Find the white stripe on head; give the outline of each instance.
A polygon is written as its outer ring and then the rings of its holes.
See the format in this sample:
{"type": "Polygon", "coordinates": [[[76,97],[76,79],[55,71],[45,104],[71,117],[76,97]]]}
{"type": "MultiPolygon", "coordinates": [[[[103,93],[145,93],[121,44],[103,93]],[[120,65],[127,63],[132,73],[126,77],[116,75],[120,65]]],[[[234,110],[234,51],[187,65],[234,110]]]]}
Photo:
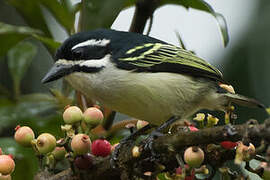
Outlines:
{"type": "Polygon", "coordinates": [[[109,63],[111,55],[107,55],[105,56],[101,59],[97,59],[87,60],[79,64],[82,68],[82,66],[87,67],[93,67],[97,68],[106,67],[107,64],[109,63]]]}
{"type": "Polygon", "coordinates": [[[74,46],[73,46],[71,50],[73,50],[79,47],[92,46],[105,46],[110,43],[110,40],[106,39],[97,40],[95,39],[91,39],[86,41],[85,41],[78,44],[74,46]]]}
{"type": "Polygon", "coordinates": [[[74,61],[70,60],[60,59],[57,61],[56,60],[56,64],[71,65],[78,65],[82,67],[82,66],[87,67],[94,67],[98,68],[105,67],[109,62],[111,55],[107,54],[109,55],[107,55],[100,59],[83,60],[78,60],[74,61]]]}

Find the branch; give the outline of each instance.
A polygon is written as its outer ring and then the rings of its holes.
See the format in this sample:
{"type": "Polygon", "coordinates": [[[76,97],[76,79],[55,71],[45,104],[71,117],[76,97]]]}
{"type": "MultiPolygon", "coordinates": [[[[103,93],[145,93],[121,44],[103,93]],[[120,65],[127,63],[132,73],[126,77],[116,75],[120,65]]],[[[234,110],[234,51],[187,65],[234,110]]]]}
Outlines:
{"type": "Polygon", "coordinates": [[[129,31],[131,32],[135,32],[140,33],[142,34],[146,24],[147,20],[152,17],[154,12],[160,3],[160,0],[138,0],[136,3],[135,12],[132,21],[129,31]]]}
{"type": "MultiPolygon", "coordinates": [[[[78,172],[80,177],[85,177],[81,179],[99,179],[99,180],[111,178],[124,179],[133,179],[136,175],[145,178],[144,172],[149,171],[153,172],[170,171],[174,170],[178,165],[175,155],[184,151],[187,146],[191,146],[198,145],[204,149],[205,153],[205,163],[209,164],[217,168],[222,166],[225,161],[234,159],[235,155],[235,150],[226,150],[218,151],[214,153],[213,152],[215,148],[209,148],[209,144],[219,143],[223,141],[239,141],[244,139],[248,143],[257,144],[263,140],[269,143],[270,137],[270,119],[266,119],[264,123],[258,124],[256,120],[250,120],[246,123],[242,125],[236,125],[228,128],[228,126],[222,126],[204,129],[194,132],[177,132],[176,134],[159,137],[154,141],[153,146],[154,152],[159,155],[158,158],[153,159],[151,152],[142,148],[143,144],[143,140],[139,145],[141,152],[140,157],[133,157],[131,152],[136,142],[132,142],[128,145],[121,147],[118,164],[118,168],[112,168],[110,164],[110,157],[103,158],[97,157],[94,160],[94,166],[90,169],[84,172],[78,172]]],[[[63,177],[71,174],[71,170],[68,169],[47,179],[50,180],[60,179],[63,177]]],[[[73,177],[68,176],[72,179],[73,177]]]]}

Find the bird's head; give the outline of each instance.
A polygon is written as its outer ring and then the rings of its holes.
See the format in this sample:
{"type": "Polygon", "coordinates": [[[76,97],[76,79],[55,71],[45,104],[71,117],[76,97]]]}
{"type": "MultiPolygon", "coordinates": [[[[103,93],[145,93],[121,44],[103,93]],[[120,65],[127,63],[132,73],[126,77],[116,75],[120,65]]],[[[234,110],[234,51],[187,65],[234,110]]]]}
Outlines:
{"type": "Polygon", "coordinates": [[[63,77],[75,72],[81,72],[94,73],[102,70],[110,60],[110,56],[111,52],[110,47],[111,39],[106,36],[105,30],[97,30],[93,31],[78,33],[72,36],[65,41],[64,42],[57,51],[55,57],[55,62],[53,66],[45,76],[42,80],[42,83],[45,83],[56,80],[63,77]]]}

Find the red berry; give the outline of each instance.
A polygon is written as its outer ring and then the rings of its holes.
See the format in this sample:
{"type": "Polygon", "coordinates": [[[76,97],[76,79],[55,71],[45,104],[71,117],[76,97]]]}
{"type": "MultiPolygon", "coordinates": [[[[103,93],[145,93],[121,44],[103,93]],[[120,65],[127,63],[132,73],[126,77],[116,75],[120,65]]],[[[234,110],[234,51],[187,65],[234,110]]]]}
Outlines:
{"type": "Polygon", "coordinates": [[[14,161],[10,156],[6,155],[0,155],[0,174],[5,175],[11,174],[14,170],[15,166],[15,162],[14,161]]]}
{"type": "Polygon", "coordinates": [[[107,140],[99,139],[97,140],[96,140],[92,143],[91,148],[92,154],[96,156],[100,156],[104,157],[108,156],[111,152],[111,145],[107,140]]]}
{"type": "Polygon", "coordinates": [[[15,129],[16,131],[14,137],[15,141],[19,144],[25,147],[29,147],[31,146],[31,142],[35,137],[33,130],[29,127],[25,126],[20,127],[19,124],[15,129]]]}
{"type": "Polygon", "coordinates": [[[219,144],[225,149],[231,149],[235,148],[238,144],[237,142],[227,141],[223,141],[219,144]]]}
{"type": "Polygon", "coordinates": [[[0,155],[4,154],[3,153],[2,149],[0,147],[0,155]]]}
{"type": "Polygon", "coordinates": [[[79,156],[77,156],[74,161],[75,166],[80,169],[88,169],[92,167],[93,163],[93,156],[89,153],[79,156]]]}

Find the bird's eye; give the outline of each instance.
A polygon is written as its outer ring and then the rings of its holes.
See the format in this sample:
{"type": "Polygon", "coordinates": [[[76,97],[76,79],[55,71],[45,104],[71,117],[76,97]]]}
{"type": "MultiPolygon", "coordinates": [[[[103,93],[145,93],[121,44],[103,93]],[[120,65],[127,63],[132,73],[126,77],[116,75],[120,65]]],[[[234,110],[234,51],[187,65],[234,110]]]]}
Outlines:
{"type": "Polygon", "coordinates": [[[72,49],[72,54],[75,60],[76,59],[81,59],[83,55],[83,48],[77,48],[73,50],[72,49]]]}

